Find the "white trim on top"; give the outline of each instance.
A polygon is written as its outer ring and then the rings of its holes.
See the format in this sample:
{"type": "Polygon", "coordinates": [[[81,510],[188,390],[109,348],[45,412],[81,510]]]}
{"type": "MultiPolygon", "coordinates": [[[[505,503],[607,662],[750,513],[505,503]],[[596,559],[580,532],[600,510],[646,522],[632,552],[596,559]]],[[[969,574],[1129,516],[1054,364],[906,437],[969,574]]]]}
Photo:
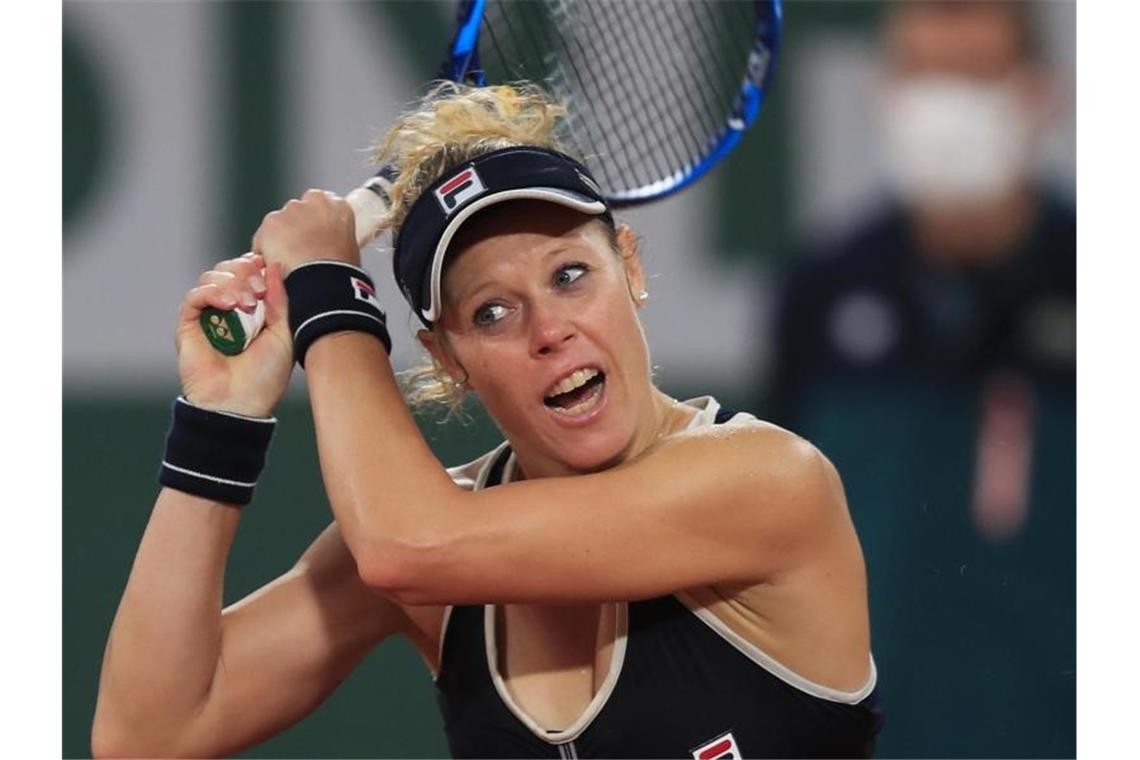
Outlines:
{"type": "Polygon", "coordinates": [[[624,664],[628,631],[628,605],[622,601],[615,605],[615,635],[608,673],[600,688],[577,720],[564,730],[551,730],[543,727],[514,702],[498,669],[498,650],[495,632],[496,605],[484,605],[484,633],[488,666],[496,690],[505,706],[539,739],[547,744],[558,745],[573,741],[585,731],[606,704],[616,685],[624,664]]]}
{"type": "Polygon", "coordinates": [[[517,464],[515,453],[512,448],[507,460],[504,464],[500,480],[500,485],[511,483],[514,477],[517,464]]]}
{"type": "MultiPolygon", "coordinates": [[[[494,465],[501,453],[503,449],[509,446],[509,441],[503,441],[488,454],[476,477],[473,487],[473,491],[483,490],[486,486],[486,482],[494,465]]],[[[507,482],[504,469],[504,476],[500,482],[507,482]]],[[[509,458],[514,459],[513,450],[509,458]]]]}
{"type": "MultiPolygon", "coordinates": [[[[503,448],[508,446],[510,442],[504,441],[487,454],[484,462],[477,473],[473,486],[473,491],[478,491],[483,489],[491,471],[503,448]]],[[[438,642],[437,667],[432,674],[432,682],[437,682],[442,672],[444,648],[448,626],[453,609],[453,605],[446,605],[441,623],[438,642]]],[[[508,482],[506,466],[504,472],[503,482],[508,482]]],[[[508,464],[509,467],[513,460],[513,451],[508,464]]]]}
{"type": "Polygon", "coordinates": [[[291,274],[298,270],[309,266],[330,264],[350,269],[363,275],[370,278],[369,273],[363,268],[341,260],[329,259],[318,259],[305,262],[291,268],[289,273],[291,274]]]}
{"type": "Polygon", "coordinates": [[[706,607],[702,606],[686,592],[677,592],[673,595],[686,606],[694,615],[735,648],[769,673],[792,686],[810,695],[830,701],[846,704],[856,704],[871,694],[877,682],[877,671],[873,657],[869,653],[870,673],[864,685],[855,691],[844,691],[825,686],[812,681],[800,675],[776,660],[732,629],[706,607]]]}
{"type": "Polygon", "coordinates": [[[246,421],[265,424],[274,424],[278,421],[275,416],[263,417],[255,417],[228,411],[212,409],[200,406],[189,401],[184,395],[176,396],[177,402],[192,408],[241,420],[246,421]]]}
{"type": "Polygon", "coordinates": [[[437,682],[442,671],[444,644],[450,619],[453,609],[453,605],[446,605],[442,619],[439,636],[436,667],[432,673],[432,678],[433,682],[437,682]]]}
{"type": "MultiPolygon", "coordinates": [[[[484,605],[484,637],[489,670],[496,690],[505,706],[538,738],[547,744],[562,745],[573,741],[589,726],[608,700],[615,687],[624,663],[627,645],[628,623],[628,607],[625,602],[615,603],[615,634],[612,653],[606,679],[578,719],[569,727],[563,730],[550,730],[542,726],[528,714],[514,701],[498,669],[498,650],[495,625],[496,605],[484,605]]],[[[512,450],[503,468],[500,484],[510,483],[515,473],[516,463],[515,454],[512,450]]],[[[490,468],[490,464],[480,473],[477,488],[485,487],[490,468]]],[[[501,445],[490,459],[491,464],[499,457],[501,445]]],[[[571,744],[571,751],[576,753],[571,744]]]]}
{"type": "Polygon", "coordinates": [[[691,418],[684,430],[691,430],[715,424],[715,418],[720,409],[720,403],[712,396],[703,396],[685,400],[681,404],[688,407],[697,409],[697,413],[691,418]]]}
{"type": "MultiPolygon", "coordinates": [[[[848,692],[831,688],[807,679],[791,670],[730,628],[727,624],[685,592],[677,592],[673,595],[680,601],[699,619],[739,651],[768,672],[792,686],[808,694],[830,701],[848,704],[858,703],[869,695],[877,682],[877,671],[873,657],[869,653],[870,673],[865,684],[857,690],[848,692]]],[[[720,404],[711,395],[687,400],[685,405],[696,406],[703,402],[704,406],[690,422],[686,429],[693,429],[714,424],[716,415],[720,409],[720,404]]],[[[754,420],[754,416],[745,412],[739,412],[731,418],[730,423],[739,419],[754,420]]]]}

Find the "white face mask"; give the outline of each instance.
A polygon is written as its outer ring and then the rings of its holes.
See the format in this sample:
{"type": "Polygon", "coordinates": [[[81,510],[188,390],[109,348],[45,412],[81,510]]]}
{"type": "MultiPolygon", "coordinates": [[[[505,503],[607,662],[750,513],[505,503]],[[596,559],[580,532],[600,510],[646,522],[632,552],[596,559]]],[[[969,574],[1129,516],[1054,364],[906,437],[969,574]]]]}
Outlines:
{"type": "Polygon", "coordinates": [[[890,90],[882,113],[886,171],[895,188],[907,200],[945,205],[980,205],[993,200],[1025,176],[1030,156],[1030,120],[1011,81],[984,84],[953,76],[925,76],[894,85],[890,90]]]}

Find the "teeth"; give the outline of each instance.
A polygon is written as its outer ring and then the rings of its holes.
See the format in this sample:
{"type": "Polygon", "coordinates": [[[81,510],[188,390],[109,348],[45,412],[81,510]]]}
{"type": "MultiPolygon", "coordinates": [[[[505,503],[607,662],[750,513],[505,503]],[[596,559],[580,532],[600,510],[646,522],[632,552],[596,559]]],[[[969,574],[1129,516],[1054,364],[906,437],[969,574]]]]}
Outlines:
{"type": "Polygon", "coordinates": [[[594,407],[597,403],[602,393],[601,388],[595,388],[587,397],[579,403],[571,407],[563,409],[553,407],[553,411],[558,414],[563,414],[569,416],[580,414],[594,407]]]}
{"type": "Polygon", "coordinates": [[[588,368],[575,371],[555,385],[547,395],[549,397],[568,392],[580,387],[593,378],[598,375],[598,370],[591,368],[588,368]]]}

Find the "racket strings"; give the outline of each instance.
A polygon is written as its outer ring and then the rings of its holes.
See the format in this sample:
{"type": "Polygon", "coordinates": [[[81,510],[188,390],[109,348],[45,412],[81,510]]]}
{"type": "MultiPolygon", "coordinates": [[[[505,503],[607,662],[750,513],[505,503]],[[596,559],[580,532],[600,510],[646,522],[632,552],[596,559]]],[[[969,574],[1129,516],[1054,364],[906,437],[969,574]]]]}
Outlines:
{"type": "MultiPolygon", "coordinates": [[[[678,83],[683,79],[667,73],[679,63],[675,59],[676,47],[662,48],[662,35],[654,33],[651,25],[655,20],[644,18],[645,6],[639,3],[630,8],[630,15],[637,15],[638,23],[634,26],[639,36],[631,43],[639,53],[640,63],[643,71],[658,65],[660,72],[666,72],[664,76],[654,78],[653,85],[659,88],[674,108],[684,108],[690,101],[680,90],[678,83]],[[668,68],[663,67],[662,63],[668,63],[668,68]]],[[[675,167],[684,167],[693,164],[694,144],[700,140],[695,131],[698,127],[691,118],[673,119],[671,134],[667,134],[664,144],[671,156],[670,164],[675,167]]],[[[657,99],[655,113],[660,124],[669,124],[670,115],[662,100],[657,99]]]]}
{"type": "MultiPolygon", "coordinates": [[[[714,28],[717,38],[721,38],[732,33],[732,28],[747,28],[751,30],[756,21],[753,13],[742,13],[747,10],[740,4],[733,3],[726,6],[726,13],[712,15],[704,20],[714,28]]],[[[726,62],[724,64],[724,72],[722,82],[724,87],[730,88],[733,93],[733,102],[735,106],[742,74],[740,70],[736,67],[737,61],[726,62]]],[[[717,52],[714,47],[713,52],[715,56],[717,52]]]]}
{"type": "Polygon", "coordinates": [[[530,80],[544,84],[568,109],[561,137],[582,155],[609,196],[669,182],[710,155],[727,128],[754,44],[756,4],[749,0],[546,0],[542,2],[507,2],[489,3],[484,17],[481,56],[488,81],[530,80]]]}
{"type": "MultiPolygon", "coordinates": [[[[701,42],[704,48],[715,51],[713,56],[698,56],[698,64],[702,78],[706,82],[717,81],[722,74],[714,68],[710,69],[710,65],[714,67],[718,64],[715,55],[716,42],[708,33],[704,25],[704,20],[698,16],[694,27],[701,36],[701,42]]],[[[684,82],[694,89],[702,105],[705,118],[703,122],[706,128],[711,131],[715,131],[719,125],[716,124],[717,105],[710,100],[709,88],[700,86],[692,87],[697,81],[695,77],[685,78],[684,82]]]]}
{"type": "MultiPolygon", "coordinates": [[[[620,170],[632,176],[636,169],[630,160],[628,152],[614,150],[610,135],[593,129],[584,114],[591,110],[579,102],[583,92],[607,92],[607,84],[599,80],[599,73],[592,67],[579,67],[578,61],[587,60],[589,53],[577,36],[567,39],[564,30],[569,29],[564,5],[559,4],[560,14],[553,16],[558,23],[553,25],[559,51],[573,50],[575,54],[556,57],[548,81],[554,93],[568,108],[568,116],[564,125],[564,138],[579,149],[584,156],[597,162],[615,161],[622,166],[620,170]]],[[[631,115],[631,103],[618,102],[610,106],[616,106],[624,118],[631,115]]],[[[606,185],[606,178],[598,177],[606,185]]]]}
{"type": "MultiPolygon", "coordinates": [[[[641,73],[654,64],[646,53],[644,41],[637,39],[623,38],[625,30],[621,27],[619,14],[613,12],[613,5],[599,6],[586,2],[583,6],[589,16],[591,29],[601,31],[604,40],[590,52],[593,59],[605,61],[608,65],[593,66],[606,74],[601,87],[581,93],[581,100],[588,105],[589,113],[583,109],[583,124],[585,128],[604,133],[609,139],[610,154],[625,152],[633,168],[632,181],[643,184],[666,175],[685,163],[684,157],[677,149],[668,131],[668,121],[661,98],[648,99],[641,104],[626,91],[642,85],[641,73]],[[617,56],[609,55],[609,51],[625,48],[633,55],[617,56]]],[[[604,183],[610,187],[617,178],[608,175],[604,183]]]]}
{"type": "MultiPolygon", "coordinates": [[[[708,78],[705,74],[704,56],[695,56],[696,61],[683,59],[674,61],[676,68],[693,68],[692,73],[701,76],[666,77],[674,101],[687,111],[681,122],[686,127],[688,155],[690,162],[696,161],[707,147],[709,136],[719,131],[721,124],[714,115],[713,106],[706,97],[708,78]],[[683,94],[676,92],[679,88],[684,90],[683,94]]],[[[686,17],[697,6],[682,4],[676,13],[666,18],[670,32],[669,39],[686,39],[693,24],[692,19],[686,17]]],[[[659,56],[664,57],[671,54],[660,50],[663,35],[650,34],[659,56]]],[[[690,44],[689,50],[701,48],[690,44]]],[[[679,48],[673,47],[673,58],[679,48]]]]}

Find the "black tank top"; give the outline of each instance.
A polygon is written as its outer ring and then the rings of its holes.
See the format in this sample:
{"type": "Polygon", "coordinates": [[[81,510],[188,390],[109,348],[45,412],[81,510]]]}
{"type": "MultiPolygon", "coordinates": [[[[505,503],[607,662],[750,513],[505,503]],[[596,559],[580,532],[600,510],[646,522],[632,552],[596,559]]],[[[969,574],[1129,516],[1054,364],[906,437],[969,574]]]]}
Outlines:
{"type": "MultiPolygon", "coordinates": [[[[738,757],[871,757],[881,723],[874,669],[866,686],[857,692],[840,692],[808,682],[767,657],[682,594],[618,605],[616,638],[608,677],[579,721],[562,731],[544,731],[515,705],[497,671],[493,606],[455,606],[447,616],[437,694],[452,755],[457,758],[738,757]]],[[[484,487],[498,485],[510,451],[505,448],[496,458],[484,487]]],[[[729,420],[733,413],[722,411],[715,416],[717,424],[729,420]]]]}

